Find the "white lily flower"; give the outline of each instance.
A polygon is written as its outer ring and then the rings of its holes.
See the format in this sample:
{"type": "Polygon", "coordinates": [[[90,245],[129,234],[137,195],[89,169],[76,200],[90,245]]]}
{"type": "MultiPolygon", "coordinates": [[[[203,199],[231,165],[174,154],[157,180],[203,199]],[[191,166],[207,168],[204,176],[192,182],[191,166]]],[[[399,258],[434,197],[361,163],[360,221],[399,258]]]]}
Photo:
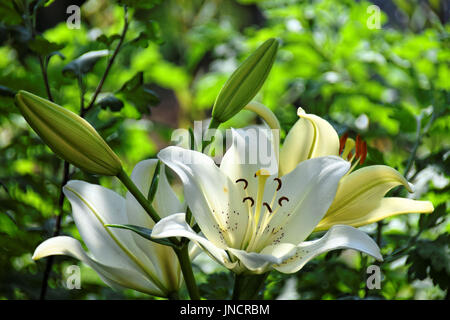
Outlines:
{"type": "MultiPolygon", "coordinates": [[[[72,180],[67,183],[62,190],[71,203],[74,220],[81,236],[90,253],[83,251],[80,241],[66,236],[60,236],[48,239],[39,245],[34,252],[33,259],[35,260],[52,255],[68,255],[80,260],[95,270],[106,284],[114,288],[120,289],[125,287],[157,296],[166,297],[180,288],[182,277],[179,264],[176,255],[170,247],[155,243],[127,230],[106,227],[107,224],[130,224],[148,228],[152,228],[155,224],[132,195],[128,192],[125,198],[114,192],[101,186],[80,181],[72,180]]],[[[184,212],[186,206],[181,203],[170,186],[162,166],[157,190],[152,204],[162,218],[177,212],[184,212]]],[[[143,161],[137,164],[132,173],[131,178],[144,195],[148,193],[158,160],[152,159],[143,161]]]]}
{"type": "Polygon", "coordinates": [[[196,234],[186,222],[183,212],[164,218],[153,227],[152,236],[156,238],[175,237],[185,237],[190,239],[201,247],[218,262],[237,273],[264,273],[273,268],[285,273],[292,273],[301,269],[309,260],[322,253],[333,249],[350,248],[364,252],[382,261],[378,246],[368,235],[350,226],[333,226],[321,240],[305,241],[323,217],[334,199],[339,181],[350,168],[350,163],[337,156],[320,157],[301,162],[296,168],[286,175],[279,177],[277,160],[270,137],[258,130],[259,141],[250,141],[250,145],[246,145],[246,135],[240,130],[233,132],[233,143],[224,156],[219,168],[211,158],[202,153],[177,147],[168,147],[159,152],[158,157],[179,176],[184,186],[185,198],[203,235],[196,234]],[[264,158],[263,149],[269,151],[264,158]],[[257,146],[256,150],[250,148],[257,146]]]}

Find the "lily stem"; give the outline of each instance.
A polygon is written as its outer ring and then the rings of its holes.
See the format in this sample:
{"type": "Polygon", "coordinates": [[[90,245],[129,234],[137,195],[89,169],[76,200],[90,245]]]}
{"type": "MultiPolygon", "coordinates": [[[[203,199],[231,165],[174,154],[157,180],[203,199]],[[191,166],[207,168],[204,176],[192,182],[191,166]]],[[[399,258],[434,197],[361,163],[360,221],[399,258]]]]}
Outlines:
{"type": "Polygon", "coordinates": [[[97,98],[101,91],[110,70],[117,55],[121,48],[125,38],[129,26],[128,13],[127,6],[124,6],[124,26],[117,45],[112,55],[108,61],[108,63],[104,73],[91,99],[87,107],[83,109],[82,115],[86,114],[89,111],[93,108],[97,98]]]}
{"type": "MultiPolygon", "coordinates": [[[[210,123],[208,127],[208,129],[217,129],[221,123],[213,117],[212,116],[210,123]]],[[[204,142],[202,138],[202,148],[201,152],[203,152],[207,147],[208,146],[214,141],[214,136],[209,140],[204,142]]]]}
{"type": "Polygon", "coordinates": [[[179,300],[179,297],[178,292],[174,291],[176,292],[169,293],[167,298],[169,299],[167,300],[179,300]]]}
{"type": "Polygon", "coordinates": [[[200,300],[200,296],[193,272],[191,263],[188,250],[188,245],[186,244],[180,249],[174,249],[179,261],[186,286],[190,296],[191,300],[200,300]]]}
{"type": "Polygon", "coordinates": [[[159,215],[157,213],[153,207],[150,203],[129,177],[124,171],[125,170],[121,170],[117,177],[125,186],[149,215],[156,224],[160,219],[159,215]]]}
{"type": "MultiPolygon", "coordinates": [[[[178,247],[173,247],[173,249],[178,258],[188,291],[190,296],[192,300],[200,300],[200,298],[194,276],[188,250],[188,244],[186,243],[182,245],[180,241],[174,237],[168,239],[178,247]]],[[[155,223],[161,220],[158,214],[151,204],[125,172],[122,170],[117,176],[117,177],[126,187],[144,209],[149,215],[155,223]]]]}
{"type": "Polygon", "coordinates": [[[235,274],[235,280],[233,292],[232,300],[253,300],[258,299],[259,292],[263,286],[266,278],[270,272],[265,272],[267,273],[256,275],[251,275],[235,274]]]}

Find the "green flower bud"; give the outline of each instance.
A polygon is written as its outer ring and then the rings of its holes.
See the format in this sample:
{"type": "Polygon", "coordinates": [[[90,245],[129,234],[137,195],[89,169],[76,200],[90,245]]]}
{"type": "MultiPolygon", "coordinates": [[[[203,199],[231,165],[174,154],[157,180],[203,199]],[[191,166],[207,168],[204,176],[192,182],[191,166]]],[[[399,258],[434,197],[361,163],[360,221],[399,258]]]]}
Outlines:
{"type": "Polygon", "coordinates": [[[213,120],[220,123],[228,120],[241,110],[245,105],[253,99],[265,81],[274,62],[276,53],[278,48],[278,41],[272,38],[266,41],[251,55],[247,58],[231,76],[220,91],[213,108],[212,114],[213,120]]]}
{"type": "Polygon", "coordinates": [[[101,175],[108,175],[113,176],[118,174],[122,169],[121,161],[108,145],[92,126],[85,120],[74,113],[50,101],[25,91],[21,90],[16,94],[15,99],[16,104],[24,117],[29,124],[49,147],[59,156],[74,165],[88,172],[101,175]]]}

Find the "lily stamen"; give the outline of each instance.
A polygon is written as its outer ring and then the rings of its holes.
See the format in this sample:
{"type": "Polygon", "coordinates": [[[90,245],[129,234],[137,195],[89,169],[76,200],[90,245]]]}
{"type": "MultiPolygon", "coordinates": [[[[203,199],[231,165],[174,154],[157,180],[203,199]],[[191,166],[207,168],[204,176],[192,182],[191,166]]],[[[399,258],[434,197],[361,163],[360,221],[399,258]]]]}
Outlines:
{"type": "Polygon", "coordinates": [[[344,133],[340,139],[340,144],[339,153],[342,158],[352,163],[351,167],[347,174],[348,175],[354,170],[357,165],[362,165],[366,159],[367,153],[367,146],[366,142],[362,140],[359,134],[357,134],[356,139],[348,138],[348,133],[344,133]]]}
{"type": "Polygon", "coordinates": [[[339,154],[341,154],[344,149],[348,137],[348,133],[346,132],[341,136],[340,141],[339,154]]]}
{"type": "Polygon", "coordinates": [[[275,179],[273,180],[278,182],[278,185],[276,191],[279,191],[280,190],[282,186],[282,182],[281,179],[277,178],[273,178],[275,179]]]}
{"type": "Polygon", "coordinates": [[[267,208],[270,213],[272,213],[272,210],[270,206],[267,202],[264,202],[263,205],[264,206],[267,208]]]}
{"type": "Polygon", "coordinates": [[[244,182],[244,191],[248,186],[248,181],[245,179],[242,178],[238,179],[234,182],[236,183],[240,182],[244,182]]]}
{"type": "Polygon", "coordinates": [[[287,197],[284,196],[282,197],[278,200],[279,207],[280,206],[281,208],[282,204],[283,199],[284,200],[288,202],[289,202],[289,199],[287,197]]]}
{"type": "Polygon", "coordinates": [[[245,197],[243,200],[244,203],[246,200],[250,200],[251,202],[251,206],[250,204],[251,208],[254,204],[254,199],[251,197],[245,197]]]}

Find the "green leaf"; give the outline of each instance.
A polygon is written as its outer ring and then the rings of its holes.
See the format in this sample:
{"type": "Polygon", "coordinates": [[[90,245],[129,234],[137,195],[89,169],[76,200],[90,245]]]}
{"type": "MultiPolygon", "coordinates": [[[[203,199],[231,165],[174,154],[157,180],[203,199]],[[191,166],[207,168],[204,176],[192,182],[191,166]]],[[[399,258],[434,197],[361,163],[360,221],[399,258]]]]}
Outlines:
{"type": "Polygon", "coordinates": [[[143,72],[138,72],[135,76],[126,82],[116,93],[123,97],[126,100],[133,104],[139,112],[144,114],[149,113],[148,105],[156,105],[160,102],[159,98],[156,93],[149,89],[145,87],[143,79],[143,72]]]}
{"type": "Polygon", "coordinates": [[[425,240],[420,240],[416,243],[416,247],[409,255],[406,263],[411,265],[408,270],[408,277],[410,280],[417,279],[422,280],[429,276],[433,281],[433,283],[440,286],[442,290],[448,290],[450,283],[450,246],[449,248],[450,236],[447,234],[441,234],[435,241],[425,240]]]}
{"type": "Polygon", "coordinates": [[[16,92],[16,91],[5,86],[0,85],[0,96],[13,97],[15,96],[16,92]]]}
{"type": "Polygon", "coordinates": [[[22,21],[22,13],[17,10],[21,9],[16,6],[14,6],[14,2],[12,1],[3,1],[1,2],[0,3],[0,21],[5,24],[8,25],[17,25],[21,23],[22,21]]]}
{"type": "Polygon", "coordinates": [[[163,41],[161,37],[161,31],[159,25],[156,21],[151,20],[147,22],[146,23],[146,29],[145,31],[141,31],[138,36],[134,39],[130,41],[130,43],[143,48],[147,48],[150,41],[152,41],[160,45],[163,41]]]}
{"type": "Polygon", "coordinates": [[[136,233],[146,239],[156,243],[168,246],[175,247],[175,245],[167,239],[159,239],[153,238],[151,237],[152,231],[152,230],[147,228],[134,225],[124,224],[107,224],[104,226],[109,227],[130,230],[136,233]]]}
{"type": "Polygon", "coordinates": [[[121,36],[118,34],[114,34],[110,36],[107,36],[103,34],[96,38],[96,41],[104,43],[108,48],[109,48],[114,41],[120,39],[121,36]]]}
{"type": "Polygon", "coordinates": [[[445,221],[444,217],[446,216],[446,203],[442,203],[436,207],[433,213],[429,214],[424,214],[420,215],[419,223],[419,227],[421,231],[422,231],[436,226],[445,221]],[[439,219],[442,218],[444,219],[439,219]]]}
{"type": "Polygon", "coordinates": [[[122,109],[124,105],[122,101],[114,96],[113,94],[107,94],[107,95],[99,99],[97,103],[100,107],[101,108],[106,110],[108,108],[112,111],[116,112],[121,110],[122,109]]]}
{"type": "Polygon", "coordinates": [[[35,7],[36,9],[40,7],[47,7],[52,4],[55,0],[38,0],[36,4],[35,3],[35,7]]]}
{"type": "Polygon", "coordinates": [[[149,190],[147,199],[151,204],[153,201],[158,187],[160,174],[161,162],[162,161],[158,160],[157,165],[154,172],[149,190]]]}
{"type": "Polygon", "coordinates": [[[37,36],[36,38],[30,41],[28,45],[31,50],[43,56],[47,56],[51,54],[56,51],[60,50],[65,46],[62,44],[58,44],[47,40],[41,36],[37,36]]]}
{"type": "Polygon", "coordinates": [[[91,51],[84,54],[69,63],[64,67],[62,71],[64,76],[75,78],[82,76],[91,71],[92,69],[99,60],[109,54],[109,50],[101,50],[97,51],[91,51]]]}
{"type": "Polygon", "coordinates": [[[219,273],[214,273],[207,275],[206,282],[200,284],[199,289],[201,296],[207,299],[211,299],[216,300],[218,299],[223,300],[230,299],[232,295],[232,286],[229,285],[234,282],[233,275],[229,272],[221,272],[219,273]]]}
{"type": "Polygon", "coordinates": [[[122,5],[125,5],[132,8],[139,9],[150,9],[161,2],[161,0],[149,0],[145,1],[139,0],[118,0],[118,3],[122,5]]]}

